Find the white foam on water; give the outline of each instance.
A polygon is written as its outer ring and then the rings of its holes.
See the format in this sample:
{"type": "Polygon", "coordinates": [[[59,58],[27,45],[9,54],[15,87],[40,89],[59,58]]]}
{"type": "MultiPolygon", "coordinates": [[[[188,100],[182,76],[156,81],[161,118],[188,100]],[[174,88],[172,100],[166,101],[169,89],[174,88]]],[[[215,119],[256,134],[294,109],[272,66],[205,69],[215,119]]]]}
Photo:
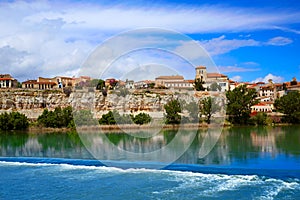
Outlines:
{"type": "Polygon", "coordinates": [[[55,166],[59,164],[43,163],[36,163],[20,162],[16,162],[4,161],[0,161],[0,167],[1,165],[3,166],[7,165],[14,166],[27,166],[34,167],[49,166],[55,166]]]}
{"type": "Polygon", "coordinates": [[[20,162],[0,161],[0,166],[17,166],[40,167],[52,167],[56,170],[68,171],[73,170],[87,170],[88,174],[90,172],[104,173],[108,175],[123,174],[149,174],[150,176],[156,174],[162,179],[173,182],[177,182],[177,185],[171,189],[166,189],[162,191],[154,191],[153,194],[167,194],[190,190],[199,191],[199,194],[206,196],[218,196],[219,193],[230,191],[238,190],[242,187],[257,187],[264,188],[261,193],[262,194],[257,193],[258,199],[267,199],[265,200],[274,199],[281,192],[287,190],[300,190],[299,180],[289,181],[289,182],[278,179],[270,178],[265,179],[256,175],[236,175],[214,174],[206,174],[194,172],[190,172],[166,170],[161,170],[141,168],[135,168],[123,169],[115,167],[97,166],[74,165],[70,164],[33,163],[20,162]]]}
{"type": "Polygon", "coordinates": [[[264,194],[259,198],[261,199],[268,200],[272,200],[280,194],[280,192],[291,190],[299,190],[300,188],[300,184],[297,182],[287,182],[282,180],[270,178],[265,180],[265,184],[268,185],[266,190],[264,194]]]}

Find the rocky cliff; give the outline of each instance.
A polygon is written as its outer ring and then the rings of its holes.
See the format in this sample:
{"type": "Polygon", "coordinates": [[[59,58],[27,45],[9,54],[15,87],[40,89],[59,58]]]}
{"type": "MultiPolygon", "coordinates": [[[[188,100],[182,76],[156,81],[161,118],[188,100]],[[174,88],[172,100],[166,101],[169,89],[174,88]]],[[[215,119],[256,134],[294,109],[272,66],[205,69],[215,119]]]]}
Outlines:
{"type": "Polygon", "coordinates": [[[73,92],[69,95],[67,95],[61,91],[50,90],[48,91],[35,90],[13,89],[15,90],[0,89],[0,112],[18,111],[27,115],[28,118],[36,119],[41,114],[45,108],[52,110],[59,106],[61,107],[72,106],[77,109],[92,109],[97,117],[101,117],[102,114],[115,109],[127,113],[146,112],[155,117],[155,116],[159,117],[163,115],[164,105],[173,98],[181,99],[189,102],[200,96],[191,91],[176,92],[167,90],[153,91],[132,91],[126,95],[122,95],[116,91],[110,91],[105,97],[100,91],[94,91],[90,92],[86,90],[82,90],[73,92]]]}

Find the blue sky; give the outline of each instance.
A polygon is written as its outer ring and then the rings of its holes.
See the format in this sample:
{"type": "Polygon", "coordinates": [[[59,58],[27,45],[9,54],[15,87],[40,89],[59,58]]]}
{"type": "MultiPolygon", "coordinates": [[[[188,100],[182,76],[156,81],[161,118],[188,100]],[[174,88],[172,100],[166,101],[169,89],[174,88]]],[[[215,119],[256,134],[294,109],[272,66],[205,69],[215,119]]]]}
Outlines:
{"type": "MultiPolygon", "coordinates": [[[[106,40],[122,32],[139,28],[152,27],[173,30],[186,35],[195,41],[207,51],[215,63],[219,71],[238,81],[266,81],[271,78],[276,82],[289,81],[295,76],[300,80],[300,1],[296,0],[288,1],[271,0],[259,1],[174,1],[163,0],[159,1],[109,1],[70,1],[0,1],[0,73],[10,73],[21,81],[37,78],[39,76],[46,76],[65,75],[69,76],[78,75],[82,65],[93,51],[106,40]]],[[[117,61],[120,65],[115,67],[116,75],[126,73],[126,65],[131,65],[134,57],[127,56],[126,61],[117,61]]],[[[185,49],[187,43],[182,43],[181,49],[185,49]]],[[[173,58],[170,65],[176,65],[173,58]]],[[[145,39],[144,43],[153,42],[145,39]]],[[[109,76],[114,76],[113,71],[109,76]]]]}

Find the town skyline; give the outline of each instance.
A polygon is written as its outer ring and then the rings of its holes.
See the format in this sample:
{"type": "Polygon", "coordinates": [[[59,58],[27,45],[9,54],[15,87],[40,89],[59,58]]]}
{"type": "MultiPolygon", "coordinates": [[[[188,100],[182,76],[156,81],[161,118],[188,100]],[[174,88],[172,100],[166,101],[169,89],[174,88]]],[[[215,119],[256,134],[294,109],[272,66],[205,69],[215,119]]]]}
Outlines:
{"type": "MultiPolygon", "coordinates": [[[[253,1],[224,1],[220,2],[212,1],[201,1],[201,3],[192,1],[171,1],[163,0],[152,3],[144,1],[126,2],[92,1],[55,1],[5,1],[0,3],[0,11],[1,15],[0,24],[5,28],[0,34],[0,74],[6,73],[13,74],[18,80],[23,81],[37,77],[58,76],[77,76],[81,66],[94,49],[106,40],[122,32],[134,29],[150,27],[173,30],[182,33],[194,40],[208,52],[220,73],[227,75],[231,79],[238,81],[251,82],[266,81],[271,78],[276,82],[284,82],[289,81],[294,77],[300,77],[300,59],[298,55],[300,51],[300,2],[294,0],[286,2],[276,1],[269,2],[253,1]]],[[[157,54],[141,53],[141,56],[128,55],[115,68],[115,74],[118,79],[117,72],[126,73],[124,66],[133,66],[137,63],[149,63],[157,54]]],[[[180,68],[183,62],[174,63],[170,62],[170,66],[180,68]]],[[[185,50],[190,43],[184,43],[176,49],[185,50]]],[[[158,60],[171,61],[170,57],[163,55],[158,60]]],[[[152,43],[152,40],[144,39],[144,43],[152,43]]]]}

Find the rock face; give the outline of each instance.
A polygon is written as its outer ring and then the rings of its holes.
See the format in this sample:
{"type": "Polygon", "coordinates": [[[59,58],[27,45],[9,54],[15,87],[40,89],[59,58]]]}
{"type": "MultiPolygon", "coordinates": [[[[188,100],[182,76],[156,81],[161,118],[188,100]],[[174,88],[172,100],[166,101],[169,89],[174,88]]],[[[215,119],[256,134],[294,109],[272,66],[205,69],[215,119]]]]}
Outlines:
{"type": "Polygon", "coordinates": [[[109,92],[107,96],[103,96],[102,92],[96,91],[91,92],[84,90],[73,92],[68,96],[61,91],[49,91],[31,90],[17,89],[11,90],[0,89],[0,112],[18,111],[25,114],[29,118],[35,119],[42,113],[45,108],[52,110],[58,107],[64,107],[71,106],[76,109],[90,109],[94,112],[95,116],[100,118],[102,114],[115,109],[122,113],[131,113],[144,112],[148,113],[154,117],[158,117],[163,115],[165,104],[172,99],[184,100],[188,103],[195,99],[200,95],[195,95],[194,91],[174,92],[166,90],[162,91],[151,91],[153,92],[145,91],[134,91],[124,96],[122,96],[115,91],[109,92]]]}

